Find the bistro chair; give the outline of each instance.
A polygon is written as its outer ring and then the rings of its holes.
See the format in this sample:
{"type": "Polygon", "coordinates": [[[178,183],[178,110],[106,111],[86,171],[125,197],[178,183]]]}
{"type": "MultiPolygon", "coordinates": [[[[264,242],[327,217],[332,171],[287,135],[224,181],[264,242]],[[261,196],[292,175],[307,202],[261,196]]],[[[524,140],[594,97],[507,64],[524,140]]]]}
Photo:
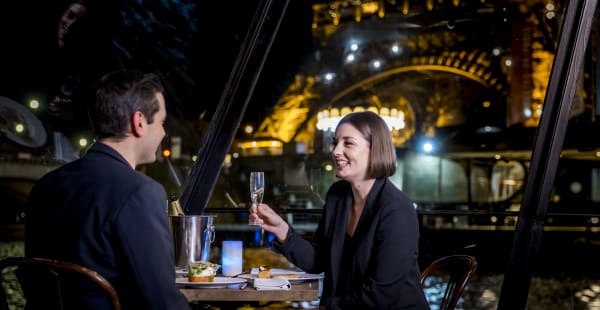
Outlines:
{"type": "Polygon", "coordinates": [[[98,287],[101,293],[106,297],[107,304],[114,310],[120,310],[121,308],[118,296],[112,285],[99,273],[74,263],[56,260],[40,258],[9,257],[0,260],[0,274],[1,278],[0,295],[0,310],[8,309],[9,302],[5,287],[9,287],[13,293],[19,289],[14,287],[20,285],[27,303],[26,309],[73,309],[67,303],[67,296],[80,293],[78,289],[91,287],[96,292],[98,287]],[[13,280],[12,287],[10,282],[11,278],[13,280]]]}
{"type": "Polygon", "coordinates": [[[422,271],[420,283],[424,288],[431,283],[425,283],[428,278],[432,280],[427,282],[433,282],[435,277],[444,284],[441,289],[445,292],[440,302],[439,310],[453,310],[456,306],[469,280],[474,273],[477,267],[477,261],[474,256],[464,255],[448,255],[440,258],[434,261],[422,271]]]}

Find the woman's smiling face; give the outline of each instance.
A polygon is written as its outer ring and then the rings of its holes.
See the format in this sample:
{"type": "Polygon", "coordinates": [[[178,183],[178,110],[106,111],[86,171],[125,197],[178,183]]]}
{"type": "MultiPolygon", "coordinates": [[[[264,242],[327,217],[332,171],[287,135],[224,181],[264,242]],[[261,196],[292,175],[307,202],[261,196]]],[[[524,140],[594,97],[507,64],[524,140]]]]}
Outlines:
{"type": "Polygon", "coordinates": [[[333,143],[332,157],[337,170],[337,176],[352,183],[357,181],[361,181],[367,179],[367,173],[369,165],[370,153],[370,144],[355,127],[348,123],[344,123],[337,128],[333,143]]]}

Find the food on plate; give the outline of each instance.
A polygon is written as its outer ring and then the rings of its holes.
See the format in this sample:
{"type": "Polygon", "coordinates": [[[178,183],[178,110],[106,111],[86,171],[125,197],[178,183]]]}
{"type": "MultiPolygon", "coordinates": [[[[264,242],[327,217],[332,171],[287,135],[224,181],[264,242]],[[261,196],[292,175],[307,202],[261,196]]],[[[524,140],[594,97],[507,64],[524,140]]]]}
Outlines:
{"type": "Polygon", "coordinates": [[[271,273],[270,269],[272,269],[268,266],[264,265],[259,267],[258,278],[271,278],[271,273]]]}
{"type": "Polygon", "coordinates": [[[213,282],[215,276],[217,271],[221,266],[212,262],[204,261],[191,262],[189,266],[188,277],[189,282],[213,282]]]}
{"type": "Polygon", "coordinates": [[[298,273],[282,273],[280,269],[273,269],[266,265],[263,265],[258,268],[258,272],[257,277],[260,278],[278,278],[295,279],[300,278],[300,274],[298,273]]]}
{"type": "Polygon", "coordinates": [[[300,274],[278,274],[271,276],[274,277],[282,277],[288,279],[295,279],[300,277],[300,274]]]}

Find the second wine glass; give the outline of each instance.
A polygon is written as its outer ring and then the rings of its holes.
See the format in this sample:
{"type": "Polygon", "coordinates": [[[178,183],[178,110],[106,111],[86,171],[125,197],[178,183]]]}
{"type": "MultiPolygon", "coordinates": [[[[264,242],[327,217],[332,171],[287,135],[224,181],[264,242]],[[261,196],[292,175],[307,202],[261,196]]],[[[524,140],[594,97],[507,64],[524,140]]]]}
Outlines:
{"type": "MultiPolygon", "coordinates": [[[[250,193],[252,205],[258,206],[262,202],[264,194],[264,171],[252,171],[250,174],[250,193]]],[[[259,223],[250,223],[257,226],[259,223]]]]}

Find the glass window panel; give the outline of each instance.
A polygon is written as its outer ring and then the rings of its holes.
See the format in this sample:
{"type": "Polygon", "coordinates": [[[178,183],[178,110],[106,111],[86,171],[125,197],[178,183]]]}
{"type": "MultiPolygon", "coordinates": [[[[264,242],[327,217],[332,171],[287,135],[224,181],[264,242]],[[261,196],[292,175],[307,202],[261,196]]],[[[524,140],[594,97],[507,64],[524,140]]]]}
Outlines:
{"type": "MultiPolygon", "coordinates": [[[[216,214],[217,237],[213,259],[217,261],[221,239],[241,239],[252,252],[250,256],[283,264],[281,258],[261,248],[260,230],[246,224],[249,195],[248,173],[252,170],[265,170],[267,184],[264,201],[276,207],[286,220],[308,236],[314,231],[329,186],[337,180],[330,158],[332,132],[325,130],[349,111],[370,110],[382,114],[391,125],[398,156],[398,170],[391,180],[414,200],[422,222],[422,258],[457,251],[470,244],[476,244],[475,253],[485,255],[482,265],[498,271],[484,280],[500,282],[529,171],[531,150],[542,113],[566,1],[408,1],[342,1],[340,7],[324,1],[292,1],[280,28],[230,149],[223,161],[206,212],[216,214]],[[422,147],[428,142],[427,154],[422,147]]],[[[168,104],[174,109],[167,123],[170,137],[162,145],[173,152],[168,160],[159,151],[157,163],[139,168],[165,186],[169,195],[180,196],[209,127],[232,68],[258,2],[237,3],[235,10],[224,9],[223,3],[198,2],[196,19],[178,20],[185,6],[166,11],[163,0],[159,6],[126,6],[115,21],[128,30],[114,35],[95,28],[93,44],[97,49],[85,49],[63,67],[55,50],[55,23],[62,8],[47,7],[33,12],[16,3],[15,20],[2,29],[21,29],[27,33],[7,31],[3,79],[0,94],[25,105],[32,94],[40,94],[42,107],[61,89],[57,77],[64,78],[69,69],[76,68],[89,80],[107,67],[139,61],[156,65],[168,83],[168,104]],[[164,36],[163,30],[176,30],[177,36],[164,36]],[[194,33],[193,40],[187,41],[185,34],[194,33]]],[[[568,121],[569,125],[550,200],[540,269],[564,268],[598,261],[596,233],[600,230],[600,144],[598,140],[600,110],[598,65],[599,38],[597,13],[568,121]]],[[[63,163],[60,150],[77,155],[83,151],[76,142],[90,129],[73,119],[52,117],[45,108],[34,112],[48,130],[49,143],[42,148],[30,148],[0,135],[2,163],[41,162],[52,168],[63,163]]],[[[18,194],[5,182],[14,183],[14,176],[0,175],[4,200],[21,205],[2,213],[1,223],[22,225],[22,190],[18,194]]],[[[500,288],[481,282],[468,287],[487,287],[486,294],[465,294],[464,308],[495,309],[500,288]]],[[[595,296],[584,299],[596,283],[594,278],[577,279],[567,291],[580,292],[568,298],[583,308],[594,305],[595,296]]],[[[246,268],[266,261],[245,261],[246,268]]],[[[530,303],[543,305],[534,293],[530,303]]],[[[206,191],[213,180],[203,180],[206,191]]],[[[549,280],[540,276],[535,283],[549,280]]],[[[538,296],[549,296],[548,290],[538,296]]]]}

